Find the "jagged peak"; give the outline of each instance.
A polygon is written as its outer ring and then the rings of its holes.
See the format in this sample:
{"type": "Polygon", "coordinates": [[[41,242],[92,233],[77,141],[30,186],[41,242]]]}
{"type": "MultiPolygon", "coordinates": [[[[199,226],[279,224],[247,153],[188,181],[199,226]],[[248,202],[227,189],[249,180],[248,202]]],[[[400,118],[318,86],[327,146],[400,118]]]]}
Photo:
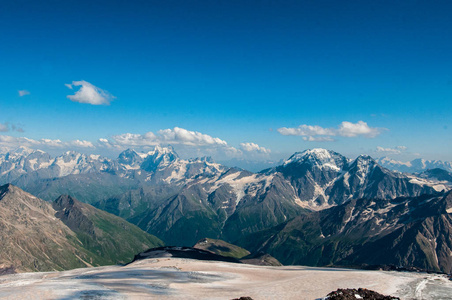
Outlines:
{"type": "Polygon", "coordinates": [[[69,209],[78,204],[80,202],[77,200],[69,195],[61,195],[56,199],[54,200],[53,205],[54,209],[59,210],[66,209],[64,208],[69,209]]]}
{"type": "Polygon", "coordinates": [[[5,153],[6,158],[8,159],[15,158],[19,158],[26,157],[33,153],[37,153],[35,152],[40,151],[42,150],[34,150],[30,148],[24,146],[20,146],[20,147],[10,150],[5,153]]]}
{"type": "Polygon", "coordinates": [[[61,158],[65,159],[70,158],[82,157],[86,157],[86,155],[76,151],[72,150],[64,152],[62,155],[56,157],[56,159],[61,158]]]}
{"type": "Polygon", "coordinates": [[[178,157],[178,156],[174,149],[171,145],[164,146],[158,145],[156,145],[153,150],[152,150],[147,153],[153,155],[158,154],[162,155],[167,154],[172,154],[178,157]]]}
{"type": "Polygon", "coordinates": [[[154,150],[148,152],[141,167],[143,169],[147,171],[154,171],[158,168],[168,165],[179,160],[179,156],[174,150],[172,146],[163,147],[159,146],[155,146],[154,150]]]}
{"type": "Polygon", "coordinates": [[[129,149],[127,149],[123,151],[118,155],[118,159],[119,161],[123,160],[127,160],[131,158],[132,157],[139,157],[143,158],[143,153],[140,153],[133,149],[127,148],[129,149]]]}
{"type": "Polygon", "coordinates": [[[23,146],[21,146],[17,148],[10,152],[12,152],[18,154],[27,155],[33,152],[34,150],[30,148],[23,146]]]}
{"type": "Polygon", "coordinates": [[[360,155],[351,163],[350,167],[349,172],[356,174],[361,177],[365,176],[365,174],[367,174],[380,165],[370,156],[368,155],[360,155]]]}
{"type": "Polygon", "coordinates": [[[120,153],[119,155],[126,154],[137,154],[138,156],[138,153],[135,149],[129,148],[125,150],[120,153]]]}
{"type": "Polygon", "coordinates": [[[377,163],[376,160],[371,157],[372,156],[366,155],[360,155],[354,160],[358,162],[359,161],[366,161],[374,163],[377,163]]]}

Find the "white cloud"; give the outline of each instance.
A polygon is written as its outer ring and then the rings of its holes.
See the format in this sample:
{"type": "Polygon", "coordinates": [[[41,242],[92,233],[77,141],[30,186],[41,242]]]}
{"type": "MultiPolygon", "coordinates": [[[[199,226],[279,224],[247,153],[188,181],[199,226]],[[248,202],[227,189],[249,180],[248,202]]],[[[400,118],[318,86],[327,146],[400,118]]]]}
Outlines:
{"type": "Polygon", "coordinates": [[[95,147],[91,142],[83,140],[75,140],[71,142],[70,143],[70,144],[76,147],[85,148],[95,148],[95,147]]]}
{"type": "Polygon", "coordinates": [[[250,152],[255,152],[265,154],[270,154],[271,152],[271,150],[260,146],[257,144],[250,142],[248,143],[241,143],[240,146],[243,151],[250,152]]]}
{"type": "Polygon", "coordinates": [[[81,86],[79,90],[73,95],[66,96],[72,101],[81,103],[85,103],[95,105],[109,105],[110,103],[115,97],[108,92],[91,84],[83,80],[81,81],[73,81],[72,84],[65,84],[67,88],[73,89],[74,86],[81,86]]]}
{"type": "Polygon", "coordinates": [[[193,146],[198,146],[215,145],[226,146],[227,142],[218,138],[212,137],[206,134],[203,134],[199,132],[191,131],[182,128],[176,127],[174,129],[170,129],[160,130],[157,134],[163,139],[162,142],[166,142],[172,144],[181,144],[193,146]]]}
{"type": "Polygon", "coordinates": [[[408,148],[404,146],[398,146],[394,148],[385,148],[378,146],[377,145],[376,152],[388,154],[400,154],[408,148]]]}
{"type": "Polygon", "coordinates": [[[18,93],[20,97],[27,95],[31,94],[30,93],[29,91],[25,90],[18,90],[18,93]]]}
{"type": "Polygon", "coordinates": [[[348,137],[352,137],[363,136],[369,138],[373,138],[379,135],[380,134],[382,130],[379,128],[373,128],[369,127],[367,123],[363,121],[358,121],[357,123],[353,123],[345,121],[340,124],[338,132],[340,136],[348,137]]]}
{"type": "Polygon", "coordinates": [[[58,139],[55,139],[55,140],[43,138],[43,139],[36,141],[34,141],[30,139],[27,139],[31,142],[35,143],[35,144],[49,147],[62,148],[64,145],[62,141],[58,139]]]}
{"type": "Polygon", "coordinates": [[[199,132],[191,131],[182,128],[174,127],[176,128],[160,130],[155,135],[152,131],[144,134],[136,134],[128,133],[112,136],[114,142],[120,145],[129,146],[153,146],[161,144],[186,145],[189,146],[227,146],[227,142],[218,138],[212,137],[206,134],[203,134],[199,132]]]}
{"type": "Polygon", "coordinates": [[[278,132],[283,135],[302,136],[304,140],[309,141],[335,141],[332,137],[336,136],[347,137],[356,137],[361,136],[369,138],[373,138],[381,134],[384,129],[382,128],[375,128],[369,127],[367,123],[363,121],[359,121],[356,123],[352,123],[347,121],[343,121],[337,128],[324,128],[320,126],[316,125],[307,125],[303,124],[298,127],[294,128],[290,128],[284,127],[278,129],[278,132]]]}
{"type": "Polygon", "coordinates": [[[277,131],[283,135],[290,135],[305,136],[326,135],[334,136],[336,134],[335,133],[334,129],[324,128],[321,127],[317,125],[312,126],[310,125],[300,125],[299,127],[295,128],[287,128],[285,127],[277,129],[279,130],[277,131]]]}

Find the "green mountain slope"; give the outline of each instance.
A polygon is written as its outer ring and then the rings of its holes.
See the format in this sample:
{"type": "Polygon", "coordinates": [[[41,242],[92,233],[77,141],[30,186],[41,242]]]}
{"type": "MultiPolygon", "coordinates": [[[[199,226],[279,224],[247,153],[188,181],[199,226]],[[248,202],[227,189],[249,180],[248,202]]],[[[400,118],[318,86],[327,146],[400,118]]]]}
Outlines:
{"type": "Polygon", "coordinates": [[[68,226],[82,243],[84,248],[97,255],[101,256],[104,264],[119,263],[126,263],[133,259],[135,254],[153,247],[162,246],[163,242],[156,237],[145,232],[121,218],[101,210],[97,209],[90,205],[79,201],[67,195],[62,195],[55,200],[52,205],[56,212],[55,216],[68,226]]]}
{"type": "Polygon", "coordinates": [[[8,184],[0,187],[0,240],[1,244],[0,253],[0,274],[3,269],[16,272],[61,270],[91,266],[95,266],[125,262],[132,258],[135,254],[148,248],[162,245],[162,242],[155,237],[141,231],[136,227],[114,216],[87,205],[79,205],[80,209],[60,205],[65,203],[64,197],[55,202],[63,210],[55,210],[51,203],[46,202],[12,185],[8,184]],[[71,218],[77,214],[78,218],[71,218]]]}

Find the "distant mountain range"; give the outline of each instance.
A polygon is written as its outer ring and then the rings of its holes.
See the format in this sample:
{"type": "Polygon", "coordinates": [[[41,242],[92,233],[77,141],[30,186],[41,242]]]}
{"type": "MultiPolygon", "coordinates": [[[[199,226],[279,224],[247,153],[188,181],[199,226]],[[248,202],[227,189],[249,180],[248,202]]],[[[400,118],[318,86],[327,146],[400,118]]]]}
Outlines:
{"type": "Polygon", "coordinates": [[[408,162],[404,162],[395,160],[388,157],[378,158],[377,162],[382,166],[391,170],[408,173],[419,173],[430,169],[434,169],[439,168],[447,171],[452,173],[452,162],[437,160],[427,160],[419,158],[408,162]]]}
{"type": "Polygon", "coordinates": [[[157,147],[152,151],[141,153],[129,149],[121,153],[118,158],[114,160],[96,155],[88,155],[70,151],[53,158],[47,153],[40,150],[32,150],[22,147],[17,150],[0,155],[0,183],[25,182],[36,180],[59,178],[71,175],[78,175],[98,173],[105,173],[114,175],[124,178],[134,179],[151,184],[165,183],[173,184],[193,178],[200,174],[207,175],[224,171],[225,167],[215,163],[208,157],[186,160],[180,159],[171,147],[157,147]]]}
{"type": "Polygon", "coordinates": [[[323,149],[314,149],[296,153],[279,166],[256,173],[223,166],[206,157],[188,160],[181,159],[171,147],[158,147],[147,153],[139,153],[130,149],[122,152],[116,160],[72,152],[68,152],[53,159],[46,152],[22,149],[13,153],[7,153],[0,158],[0,179],[14,184],[37,196],[50,201],[62,194],[69,194],[128,220],[149,232],[156,234],[172,245],[177,242],[190,246],[203,237],[225,238],[230,242],[240,235],[252,233],[279,224],[308,210],[321,210],[361,197],[388,199],[404,196],[414,196],[448,189],[448,185],[412,175],[406,175],[383,168],[369,156],[360,156],[353,161],[335,152],[323,149]],[[195,235],[183,234],[194,229],[195,235]]]}
{"type": "MultiPolygon", "coordinates": [[[[279,165],[257,173],[235,168],[229,168],[214,162],[211,158],[181,159],[171,147],[158,147],[147,153],[139,153],[130,149],[122,152],[116,160],[70,152],[54,158],[41,151],[20,151],[0,156],[0,179],[10,181],[32,194],[50,201],[62,194],[68,194],[127,220],[149,233],[156,235],[168,245],[191,246],[203,238],[219,239],[237,244],[254,253],[267,252],[283,263],[300,263],[312,265],[344,264],[357,265],[372,261],[359,249],[371,243],[386,241],[385,247],[393,245],[398,238],[405,239],[412,251],[416,245],[422,248],[415,256],[422,256],[420,251],[434,251],[431,244],[419,244],[419,232],[413,231],[405,236],[397,230],[421,230],[427,226],[423,222],[431,217],[442,219],[444,230],[448,230],[448,213],[441,208],[445,194],[450,188],[452,174],[444,170],[435,169],[418,174],[405,174],[385,168],[369,156],[363,155],[351,160],[338,153],[323,149],[314,149],[296,153],[279,165]],[[361,220],[359,224],[348,230],[355,220],[361,220]],[[434,209],[429,206],[436,203],[434,209]]],[[[404,263],[435,270],[447,270],[448,259],[428,262],[409,258],[400,250],[399,261],[375,260],[375,264],[404,263]]],[[[443,255],[448,251],[442,250],[435,255],[443,255]]]]}

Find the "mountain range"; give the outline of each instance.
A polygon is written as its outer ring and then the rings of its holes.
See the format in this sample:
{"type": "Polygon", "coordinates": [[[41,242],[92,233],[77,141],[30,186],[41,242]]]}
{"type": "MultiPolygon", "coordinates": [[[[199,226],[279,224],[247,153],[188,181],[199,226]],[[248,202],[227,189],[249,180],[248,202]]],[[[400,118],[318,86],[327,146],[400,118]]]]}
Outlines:
{"type": "Polygon", "coordinates": [[[452,192],[414,197],[403,197],[390,200],[364,198],[350,201],[335,207],[306,215],[300,216],[272,228],[248,236],[237,242],[241,246],[253,252],[262,251],[269,253],[285,264],[353,266],[364,267],[371,265],[380,267],[389,266],[420,269],[448,273],[452,273],[452,192]]]}
{"type": "Polygon", "coordinates": [[[406,162],[400,161],[387,157],[377,158],[377,162],[382,166],[391,170],[407,173],[419,173],[430,169],[434,169],[439,168],[447,171],[452,173],[452,162],[447,161],[435,160],[428,160],[420,158],[416,159],[406,162]]]}
{"type": "Polygon", "coordinates": [[[69,194],[84,202],[121,217],[163,240],[168,245],[191,246],[203,238],[219,239],[236,244],[254,253],[269,253],[284,264],[329,265],[398,264],[433,270],[448,271],[449,258],[440,259],[448,250],[448,237],[439,231],[428,234],[422,231],[431,222],[437,222],[446,233],[449,229],[447,192],[450,188],[450,173],[445,170],[432,170],[417,174],[406,174],[385,168],[369,156],[362,155],[353,160],[333,151],[322,149],[313,149],[296,153],[279,165],[256,173],[237,168],[231,168],[215,163],[211,158],[181,159],[171,147],[158,147],[147,153],[140,153],[130,149],[122,152],[116,160],[71,152],[53,158],[41,151],[26,151],[4,154],[0,159],[0,180],[10,180],[25,190],[49,202],[62,194],[69,194]],[[403,240],[399,255],[392,261],[387,257],[373,260],[364,254],[374,249],[369,246],[384,242],[384,247],[393,247],[397,240],[403,240]],[[444,248],[425,242],[443,236],[444,248]],[[423,257],[416,261],[412,256],[423,257]]]}

